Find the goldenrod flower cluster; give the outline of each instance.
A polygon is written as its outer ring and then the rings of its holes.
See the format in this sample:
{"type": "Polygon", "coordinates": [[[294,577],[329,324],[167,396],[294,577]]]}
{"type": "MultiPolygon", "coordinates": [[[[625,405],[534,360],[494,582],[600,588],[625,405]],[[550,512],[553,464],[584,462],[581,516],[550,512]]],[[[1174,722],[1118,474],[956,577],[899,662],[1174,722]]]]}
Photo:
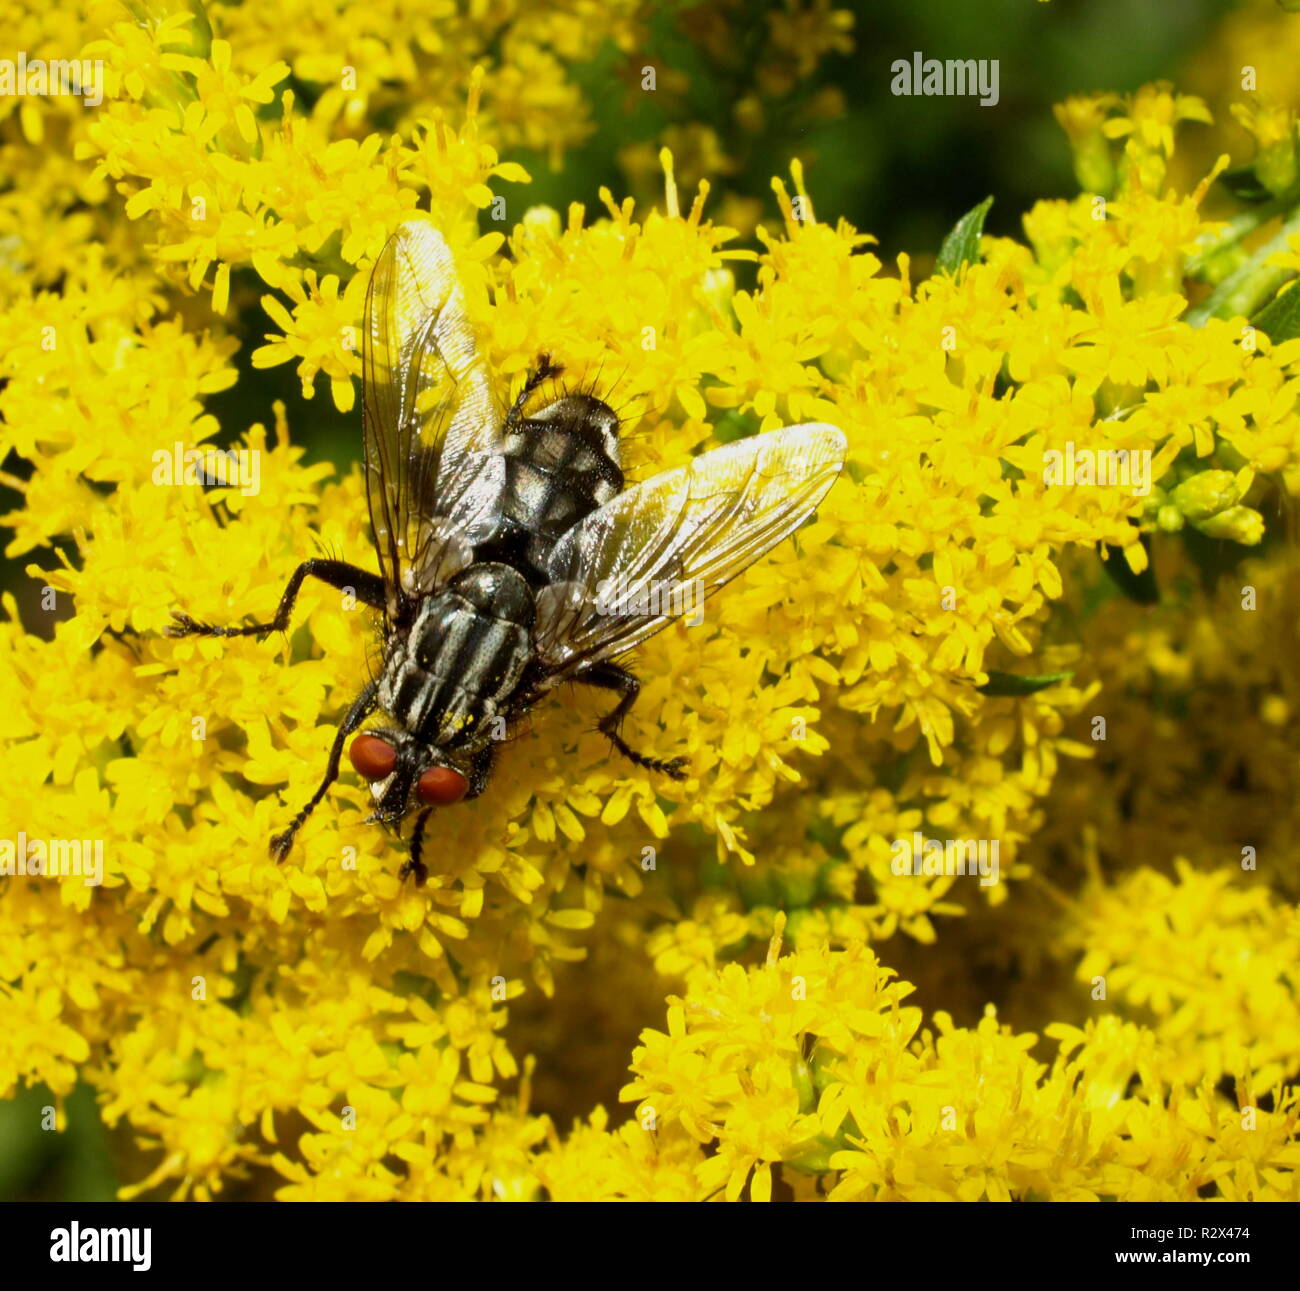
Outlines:
{"type": "MultiPolygon", "coordinates": [[[[1211,114],[1167,85],[1061,105],[1084,193],[1024,212],[1024,239],[984,237],[977,259],[930,276],[814,210],[799,163],[773,185],[782,220],[759,226],[754,250],[712,217],[709,184],[680,193],[671,152],[660,155],[663,196],[646,209],[606,191],[564,211],[531,206],[512,147],[577,143],[586,114],[571,68],[605,44],[627,51],[646,15],[636,3],[387,6],[106,4],[72,15],[9,0],[0,13],[31,58],[76,48],[105,63],[104,104],[0,98],[0,454],[19,502],[0,522],[37,591],[0,620],[0,839],[102,841],[102,884],[32,873],[0,876],[0,1092],[44,1083],[59,1107],[80,1080],[151,1155],[121,1194],[211,1198],[241,1179],[284,1199],[1297,1199],[1300,1023],[1296,657],[1300,570],[1285,539],[1300,479],[1300,340],[1275,341],[1234,307],[1267,275],[1300,265],[1300,241],[1262,259],[1171,168],[1179,139],[1211,114]],[[266,842],[313,792],[340,716],[376,662],[372,616],[309,581],[286,638],[176,642],[161,635],[174,608],[215,623],[270,619],[292,568],[321,549],[375,569],[359,468],[304,464],[301,426],[277,407],[238,444],[261,461],[256,491],[161,482],[157,457],[225,443],[206,401],[235,383],[240,351],[257,367],[289,364],[307,393],[352,411],[361,372],[356,337],[369,265],[399,219],[428,209],[457,253],[469,313],[506,403],[542,350],[621,409],[625,464],[640,479],[724,439],[812,420],[842,426],[851,447],[845,471],[812,522],[709,604],[701,627],[672,626],[639,651],[635,743],[690,766],[680,785],[621,762],[593,728],[604,702],[561,694],[505,750],[488,793],[435,818],[424,889],[399,882],[404,844],[367,823],[369,791],[348,771],[279,866],[266,842]],[[899,839],[996,842],[996,880],[897,866],[899,839]],[[1138,472],[1119,485],[1081,478],[1082,453],[1138,472]],[[275,330],[249,332],[259,300],[275,330]]],[[[830,5],[789,0],[777,31],[776,89],[851,38],[830,5]]],[[[705,32],[728,8],[704,4],[694,18],[705,32]]]]}

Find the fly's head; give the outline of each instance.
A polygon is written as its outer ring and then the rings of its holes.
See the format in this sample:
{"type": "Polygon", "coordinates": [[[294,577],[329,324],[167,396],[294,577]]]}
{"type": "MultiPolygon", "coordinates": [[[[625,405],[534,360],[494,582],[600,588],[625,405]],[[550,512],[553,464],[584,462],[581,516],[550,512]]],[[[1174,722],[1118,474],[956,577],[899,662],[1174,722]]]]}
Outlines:
{"type": "Polygon", "coordinates": [[[469,778],[444,751],[430,747],[404,730],[382,728],[359,733],[350,745],[349,756],[355,769],[369,784],[375,808],[372,818],[389,827],[397,827],[408,814],[423,808],[449,805],[461,800],[469,790],[469,778]]]}

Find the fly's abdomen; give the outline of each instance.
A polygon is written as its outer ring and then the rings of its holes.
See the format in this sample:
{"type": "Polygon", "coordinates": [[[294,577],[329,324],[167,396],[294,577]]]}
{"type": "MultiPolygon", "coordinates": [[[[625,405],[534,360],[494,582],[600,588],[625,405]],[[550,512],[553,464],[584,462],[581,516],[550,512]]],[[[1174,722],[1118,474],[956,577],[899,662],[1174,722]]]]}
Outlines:
{"type": "Polygon", "coordinates": [[[523,577],[509,565],[479,562],[458,573],[443,590],[424,601],[402,646],[388,659],[380,686],[380,703],[411,732],[436,747],[481,746],[493,735],[489,725],[516,688],[532,653],[532,631],[535,619],[534,595],[523,577]]]}
{"type": "Polygon", "coordinates": [[[506,464],[506,486],[503,499],[503,531],[522,537],[527,561],[536,569],[544,569],[547,555],[561,536],[592,511],[621,492],[625,480],[619,462],[617,419],[609,406],[589,395],[569,395],[550,403],[505,436],[502,451],[506,464]]]}

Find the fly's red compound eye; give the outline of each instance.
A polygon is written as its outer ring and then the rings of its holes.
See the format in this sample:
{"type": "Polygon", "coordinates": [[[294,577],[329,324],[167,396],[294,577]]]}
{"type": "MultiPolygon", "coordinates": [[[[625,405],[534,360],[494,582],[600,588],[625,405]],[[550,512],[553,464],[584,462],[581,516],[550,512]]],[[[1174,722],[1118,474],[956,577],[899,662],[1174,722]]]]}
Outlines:
{"type": "Polygon", "coordinates": [[[417,796],[421,802],[431,805],[448,805],[463,799],[469,787],[467,779],[457,771],[443,767],[431,767],[422,774],[417,785],[417,796]]]}
{"type": "Polygon", "coordinates": [[[386,741],[374,735],[363,733],[354,738],[349,750],[349,757],[358,774],[368,781],[377,781],[386,778],[395,768],[397,757],[396,750],[386,741]]]}

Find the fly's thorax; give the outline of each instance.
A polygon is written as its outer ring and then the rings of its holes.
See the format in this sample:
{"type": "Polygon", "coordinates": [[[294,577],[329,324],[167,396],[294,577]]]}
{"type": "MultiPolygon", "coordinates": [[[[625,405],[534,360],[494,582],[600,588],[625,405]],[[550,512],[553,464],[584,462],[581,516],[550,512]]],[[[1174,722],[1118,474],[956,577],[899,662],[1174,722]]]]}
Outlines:
{"type": "Polygon", "coordinates": [[[533,632],[536,616],[534,594],[526,579],[511,566],[495,563],[477,563],[458,573],[443,589],[422,601],[406,634],[389,651],[379,685],[379,701],[406,730],[429,745],[467,752],[481,748],[491,739],[494,719],[506,709],[533,655],[533,632]]]}

